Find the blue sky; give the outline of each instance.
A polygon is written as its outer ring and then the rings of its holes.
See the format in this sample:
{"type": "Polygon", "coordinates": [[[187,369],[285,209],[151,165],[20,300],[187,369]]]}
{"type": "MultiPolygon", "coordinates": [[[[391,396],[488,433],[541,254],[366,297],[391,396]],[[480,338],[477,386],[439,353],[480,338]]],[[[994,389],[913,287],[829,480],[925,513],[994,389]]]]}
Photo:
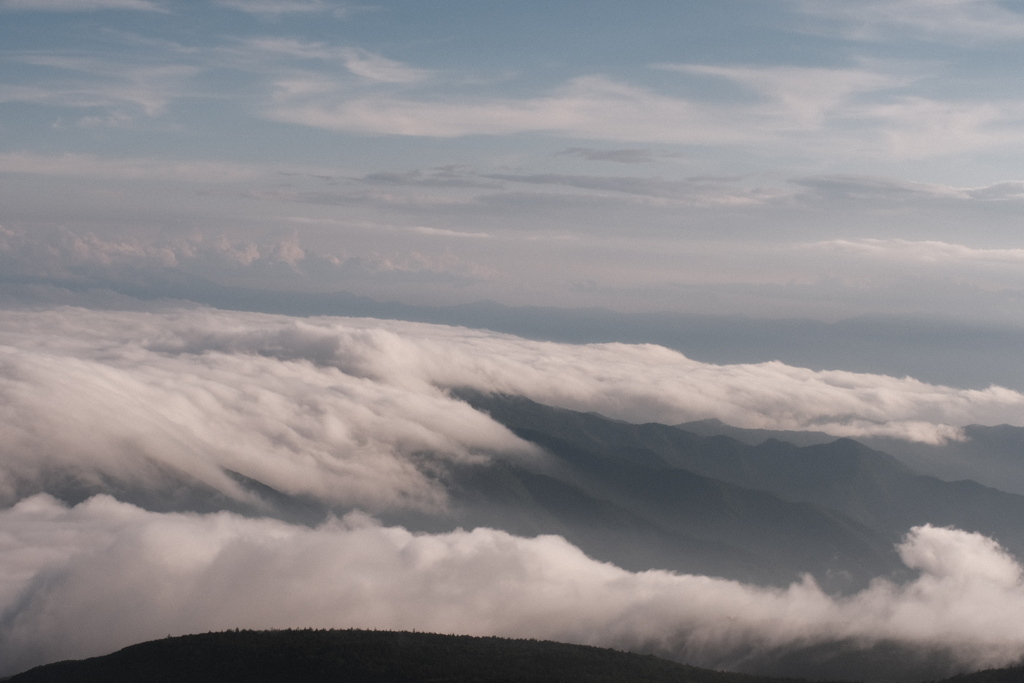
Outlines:
{"type": "Polygon", "coordinates": [[[838,320],[867,313],[1020,325],[1024,256],[1018,225],[1024,200],[1023,4],[985,0],[812,0],[620,3],[421,1],[357,4],[317,0],[5,0],[0,6],[0,226],[4,227],[1,263],[9,281],[133,283],[161,268],[238,287],[356,294],[435,306],[488,299],[511,305],[600,306],[622,311],[664,311],[838,320]]]}

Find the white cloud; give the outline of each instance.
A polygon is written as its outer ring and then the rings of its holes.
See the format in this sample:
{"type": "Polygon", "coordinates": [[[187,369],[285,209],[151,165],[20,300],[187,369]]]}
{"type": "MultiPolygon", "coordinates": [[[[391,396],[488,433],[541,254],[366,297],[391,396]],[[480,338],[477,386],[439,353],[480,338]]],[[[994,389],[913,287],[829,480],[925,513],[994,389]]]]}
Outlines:
{"type": "Polygon", "coordinates": [[[656,68],[683,73],[712,76],[729,80],[759,93],[779,108],[773,113],[781,122],[790,121],[793,128],[801,129],[821,127],[829,114],[846,105],[856,94],[873,93],[907,84],[909,79],[865,69],[846,69],[774,66],[763,67],[698,65],[692,64],[658,64],[656,68]]]}
{"type": "Polygon", "coordinates": [[[935,241],[917,241],[898,239],[861,239],[859,240],[833,240],[807,244],[807,248],[822,249],[886,259],[893,259],[903,262],[912,261],[939,264],[976,263],[983,265],[1004,265],[1017,267],[1024,264],[1024,248],[976,248],[964,245],[935,241]]]}
{"type": "Polygon", "coordinates": [[[345,48],[341,50],[346,68],[354,74],[372,81],[384,83],[413,83],[422,81],[430,77],[430,71],[414,68],[407,65],[358,48],[345,48]]]}
{"type": "Polygon", "coordinates": [[[228,8],[252,14],[275,17],[286,14],[332,13],[338,16],[344,16],[349,10],[345,5],[324,0],[216,0],[216,4],[228,8]]]}
{"type": "MultiPolygon", "coordinates": [[[[596,76],[579,77],[546,94],[521,98],[431,96],[419,98],[393,92],[353,93],[324,73],[293,74],[275,79],[273,98],[264,111],[269,119],[319,128],[361,134],[448,137],[544,132],[582,139],[709,146],[752,145],[787,154],[838,155],[859,158],[917,159],[1018,146],[1024,126],[1024,104],[1019,99],[969,100],[936,99],[907,92],[915,77],[868,69],[718,66],[663,64],[657,67],[693,76],[708,76],[728,80],[757,96],[753,101],[728,103],[674,96],[596,76]]],[[[378,82],[411,82],[425,79],[405,65],[377,69],[368,62],[366,75],[376,74],[378,82]]]]}
{"type": "MultiPolygon", "coordinates": [[[[248,39],[237,47],[223,50],[227,53],[250,61],[262,57],[283,57],[301,60],[312,60],[339,63],[355,75],[372,82],[399,84],[415,83],[427,80],[432,76],[432,71],[413,67],[361,48],[333,46],[322,42],[307,42],[289,38],[265,37],[248,39]]],[[[336,85],[326,74],[292,74],[278,86],[293,95],[336,91],[336,85]],[[315,88],[302,88],[297,90],[286,84],[307,81],[321,84],[315,88]]]]}
{"type": "Polygon", "coordinates": [[[850,109],[847,116],[874,125],[878,139],[876,145],[897,158],[918,159],[934,156],[964,154],[977,151],[1016,145],[1020,139],[1020,132],[1024,119],[1024,104],[1020,100],[944,101],[918,96],[906,96],[890,102],[868,104],[850,109]]]}
{"type": "Polygon", "coordinates": [[[466,232],[426,226],[416,226],[410,229],[416,233],[430,236],[464,238],[491,238],[491,234],[480,232],[466,232]]]}
{"type": "MultiPolygon", "coordinates": [[[[428,477],[430,464],[418,455],[433,452],[440,460],[481,461],[489,452],[529,453],[532,449],[485,416],[431,388],[376,381],[352,370],[312,364],[317,357],[332,358],[336,340],[311,338],[301,328],[253,331],[274,345],[297,346],[282,357],[252,353],[195,353],[172,347],[203,342],[190,336],[220,335],[227,331],[207,313],[186,313],[184,317],[106,316],[107,332],[89,323],[90,314],[65,311],[45,320],[30,314],[18,334],[5,337],[0,383],[4,462],[0,469],[0,484],[10,496],[18,480],[38,480],[50,466],[75,472],[89,481],[99,476],[143,486],[161,484],[154,467],[179,472],[242,500],[247,497],[222,470],[236,471],[289,493],[311,495],[325,501],[374,509],[437,509],[444,506],[444,492],[428,477]],[[29,341],[45,328],[54,335],[29,349],[29,341]],[[175,335],[176,320],[185,326],[175,335]]],[[[372,330],[350,330],[370,344],[389,343],[372,330]]],[[[248,327],[244,317],[229,316],[237,324],[248,327]]]]}
{"type": "Polygon", "coordinates": [[[71,12],[112,9],[117,10],[134,10],[167,12],[162,6],[149,0],[4,0],[0,5],[0,9],[27,11],[48,11],[71,12]]]}
{"type": "Polygon", "coordinates": [[[431,468],[453,462],[481,461],[498,452],[520,457],[533,449],[479,412],[445,393],[450,386],[524,395],[538,401],[637,422],[675,423],[712,416],[742,427],[821,430],[839,435],[887,435],[933,443],[960,436],[957,426],[969,423],[1024,423],[1024,395],[1006,389],[958,390],[912,380],[836,371],[815,372],[778,363],[720,366],[693,361],[674,351],[651,345],[595,344],[579,346],[531,341],[484,331],[391,321],[332,318],[296,319],[280,316],[195,310],[156,314],[61,309],[41,312],[0,312],[0,443],[4,443],[0,482],[9,498],[21,482],[39,481],[51,471],[68,469],[86,480],[115,480],[142,487],[161,485],[159,472],[177,471],[240,500],[247,497],[222,470],[235,471],[288,493],[377,510],[399,507],[434,509],[445,506],[444,491],[432,480],[431,468]]]}
{"type": "Polygon", "coordinates": [[[591,559],[559,537],[520,538],[486,528],[431,535],[378,526],[361,514],[312,529],[222,514],[153,514],[101,495],[68,510],[46,496],[34,496],[0,513],[0,660],[5,674],[45,661],[100,654],[144,639],[227,628],[354,627],[539,638],[650,651],[714,668],[740,668],[761,656],[789,648],[847,640],[864,647],[887,641],[951,654],[961,667],[978,668],[1009,664],[1024,655],[1024,595],[1020,566],[994,542],[978,534],[927,526],[914,528],[899,547],[904,563],[922,573],[903,586],[880,579],[852,597],[828,597],[808,578],[785,589],[765,589],[726,580],[656,571],[633,573],[591,559]]]}
{"type": "Polygon", "coordinates": [[[679,205],[710,207],[718,205],[723,206],[757,205],[785,199],[791,196],[791,192],[774,188],[752,187],[697,178],[683,181],[667,180],[655,177],[575,175],[549,173],[532,175],[503,173],[482,176],[490,179],[535,185],[569,187],[606,193],[619,193],[637,198],[651,198],[662,204],[670,201],[679,205]]]}
{"type": "Polygon", "coordinates": [[[292,96],[280,97],[266,112],[271,119],[322,128],[364,133],[437,137],[456,137],[470,135],[503,135],[534,131],[551,131],[584,138],[703,144],[740,142],[752,138],[749,133],[722,120],[724,112],[713,112],[686,100],[659,95],[649,90],[616,83],[601,77],[584,77],[572,81],[549,96],[521,99],[485,99],[456,101],[404,99],[387,95],[359,96],[348,99],[292,96]]]}

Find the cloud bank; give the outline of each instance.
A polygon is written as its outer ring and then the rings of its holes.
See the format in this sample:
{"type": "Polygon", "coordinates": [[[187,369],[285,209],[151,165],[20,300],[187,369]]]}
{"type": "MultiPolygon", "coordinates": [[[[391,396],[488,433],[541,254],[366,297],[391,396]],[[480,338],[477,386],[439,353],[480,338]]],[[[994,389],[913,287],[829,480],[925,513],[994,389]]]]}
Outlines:
{"type": "Polygon", "coordinates": [[[813,371],[776,362],[740,365],[710,365],[655,345],[598,344],[574,345],[532,341],[482,330],[369,319],[307,318],[193,309],[158,313],[70,310],[0,311],[0,492],[10,503],[55,472],[70,473],[84,482],[116,481],[142,487],[158,484],[167,471],[180,473],[239,501],[248,496],[225,471],[242,474],[289,494],[310,496],[335,506],[356,506],[372,511],[403,509],[436,511],[445,507],[445,494],[437,478],[449,463],[480,463],[491,457],[540,458],[533,447],[447,392],[458,387],[522,395],[540,402],[637,422],[677,423],[711,417],[742,427],[817,430],[847,436],[884,435],[933,444],[960,437],[962,424],[1024,424],[1024,395],[1007,389],[960,390],[903,378],[838,371],[813,371]]]}
{"type": "Polygon", "coordinates": [[[230,628],[357,627],[542,638],[650,651],[707,666],[738,668],[773,650],[850,640],[865,648],[885,640],[947,653],[967,669],[1003,665],[1024,656],[1024,629],[1019,618],[1024,602],[1020,565],[988,537],[929,526],[913,528],[899,547],[902,560],[921,575],[903,586],[880,579],[860,593],[844,598],[829,597],[808,578],[785,589],[766,589],[720,579],[658,571],[633,573],[591,559],[559,537],[520,538],[488,528],[439,534],[413,534],[400,527],[382,527],[358,513],[313,529],[270,520],[245,519],[231,514],[157,514],[100,495],[70,509],[41,494],[0,513],[0,658],[3,675],[43,661],[100,654],[137,641],[173,634],[230,628]]]}
{"type": "Polygon", "coordinates": [[[883,642],[939,653],[966,669],[1006,664],[1024,656],[1022,568],[993,541],[979,535],[927,526],[913,529],[899,548],[905,564],[921,575],[903,586],[880,580],[852,597],[829,597],[810,578],[782,590],[660,571],[634,573],[591,559],[560,537],[520,538],[491,528],[429,535],[381,525],[361,511],[311,527],[221,513],[152,513],[101,494],[69,509],[30,485],[56,473],[143,489],[160,486],[168,472],[258,506],[228,471],[341,508],[380,513],[445,510],[444,470],[452,463],[481,463],[493,458],[543,459],[541,452],[448,393],[454,386],[517,393],[544,402],[634,420],[671,422],[714,415],[734,424],[896,435],[928,441],[957,436],[957,424],[985,419],[1022,422],[1023,395],[1007,390],[966,391],[879,375],[812,371],[776,363],[724,366],[705,364],[655,345],[543,343],[481,330],[371,319],[291,317],[194,309],[143,312],[66,309],[0,311],[0,489],[10,507],[0,512],[0,658],[6,674],[44,661],[99,654],[145,638],[222,628],[366,627],[545,638],[650,651],[707,666],[754,670],[786,651],[834,642],[866,649],[883,642]]]}

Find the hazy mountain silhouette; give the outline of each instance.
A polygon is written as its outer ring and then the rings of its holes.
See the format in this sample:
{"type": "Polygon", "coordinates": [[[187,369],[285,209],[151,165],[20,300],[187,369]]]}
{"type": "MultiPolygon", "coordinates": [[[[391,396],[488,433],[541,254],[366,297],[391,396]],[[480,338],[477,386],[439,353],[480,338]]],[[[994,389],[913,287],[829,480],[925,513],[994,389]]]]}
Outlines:
{"type": "MultiPolygon", "coordinates": [[[[969,425],[963,428],[966,440],[936,445],[880,436],[857,438],[865,445],[890,454],[920,473],[932,475],[948,481],[968,479],[1009,492],[1024,495],[1024,428],[1004,424],[995,426],[969,425]]],[[[676,425],[682,429],[704,436],[725,435],[750,445],[757,445],[772,438],[801,446],[831,443],[836,437],[822,432],[806,431],[784,431],[737,428],[713,418],[676,425]]]]}
{"type": "Polygon", "coordinates": [[[700,436],[683,428],[656,424],[634,425],[597,415],[553,408],[518,397],[461,392],[466,399],[524,437],[541,443],[545,438],[556,438],[604,457],[653,466],[659,459],[665,467],[677,468],[742,487],[769,492],[785,500],[809,503],[833,509],[890,538],[900,537],[910,526],[927,523],[952,526],[993,536],[1017,554],[1024,555],[1024,497],[968,481],[946,482],[934,477],[918,474],[893,456],[848,439],[801,447],[772,438],[753,446],[726,436],[700,436]]]}

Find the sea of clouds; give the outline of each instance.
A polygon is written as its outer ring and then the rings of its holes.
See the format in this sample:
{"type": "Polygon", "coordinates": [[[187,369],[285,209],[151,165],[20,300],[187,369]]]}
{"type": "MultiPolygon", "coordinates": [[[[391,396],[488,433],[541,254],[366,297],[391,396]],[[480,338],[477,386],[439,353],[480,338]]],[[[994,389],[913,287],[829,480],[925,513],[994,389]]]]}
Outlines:
{"type": "Polygon", "coordinates": [[[879,375],[807,370],[778,363],[721,366],[701,363],[659,346],[612,344],[573,345],[531,341],[481,330],[369,319],[303,318],[189,308],[152,312],[61,309],[0,311],[0,498],[0,675],[53,659],[100,654],[146,638],[231,627],[369,627],[545,638],[656,651],[699,664],[736,667],[761,652],[845,639],[866,645],[888,641],[947,650],[967,667],[1003,665],[1024,656],[1024,590],[1019,563],[982,535],[925,526],[910,530],[899,551],[920,577],[900,586],[881,580],[853,597],[829,597],[808,579],[783,591],[661,571],[633,573],[591,559],[560,537],[519,538],[491,528],[426,535],[377,524],[370,515],[397,510],[442,511],[448,501],[436,473],[448,463],[485,463],[492,458],[543,460],[543,452],[448,393],[457,386],[524,395],[536,401],[628,420],[673,423],[712,417],[743,427],[811,429],[852,436],[881,434],[932,443],[960,437],[960,426],[971,423],[1024,423],[1024,395],[1008,389],[964,390],[879,375]],[[353,512],[315,528],[224,513],[155,513],[100,495],[70,508],[31,487],[54,473],[137,488],[157,487],[170,471],[242,502],[253,496],[228,471],[353,512]]]}
{"type": "Polygon", "coordinates": [[[920,577],[902,586],[880,579],[858,594],[842,598],[826,595],[810,578],[784,589],[769,589],[716,578],[651,571],[634,573],[592,559],[558,536],[523,538],[486,528],[440,534],[414,534],[400,527],[381,527],[359,512],[312,528],[227,513],[154,513],[99,495],[70,509],[41,493],[0,513],[0,673],[10,673],[41,662],[101,654],[138,641],[179,634],[231,628],[354,627],[539,638],[651,651],[696,664],[735,668],[765,652],[844,640],[866,646],[887,641],[947,652],[968,669],[1009,664],[1024,655],[1024,592],[1020,565],[988,537],[929,525],[912,529],[899,549],[905,564],[920,571],[920,577]]]}

